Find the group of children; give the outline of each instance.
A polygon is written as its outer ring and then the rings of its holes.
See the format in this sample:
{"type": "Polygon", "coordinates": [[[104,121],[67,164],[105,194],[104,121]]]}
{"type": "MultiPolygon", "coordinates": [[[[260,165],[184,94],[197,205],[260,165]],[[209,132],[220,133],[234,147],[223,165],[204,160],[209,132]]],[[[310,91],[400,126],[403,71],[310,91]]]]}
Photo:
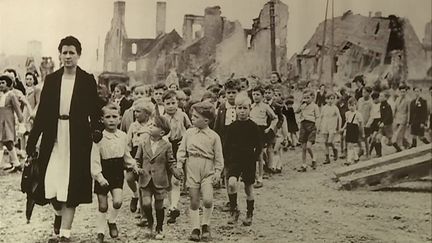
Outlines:
{"type": "MultiPolygon", "coordinates": [[[[115,87],[112,97],[101,97],[104,129],[102,140],[93,146],[91,158],[91,173],[95,181],[94,191],[98,198],[97,235],[98,242],[104,242],[106,225],[112,238],[118,237],[117,219],[122,203],[123,184],[125,180],[132,193],[129,210],[142,214],[137,226],[144,227],[147,236],[159,240],[164,238],[165,204],[168,205],[167,223],[175,223],[180,214],[178,205],[182,190],[190,195],[189,213],[191,228],[190,241],[207,241],[211,239],[210,221],[213,210],[213,189],[222,186],[226,187],[228,201],[225,206],[230,213],[228,224],[236,224],[239,218],[238,199],[239,182],[243,182],[246,199],[246,216],[243,221],[244,227],[252,224],[255,205],[254,189],[264,187],[263,179],[270,174],[282,173],[283,153],[298,146],[302,147],[302,164],[296,170],[303,173],[310,167],[316,170],[317,162],[313,149],[318,132],[324,136],[325,158],[322,164],[331,163],[331,154],[334,160],[346,157],[346,164],[357,163],[363,154],[368,156],[375,150],[377,157],[382,156],[382,144],[393,146],[397,151],[417,145],[417,137],[424,143],[429,143],[425,137],[425,129],[431,126],[432,115],[426,101],[421,96],[421,88],[414,88],[414,99],[410,101],[407,95],[409,88],[405,85],[398,86],[398,98],[387,90],[381,91],[367,87],[357,79],[358,90],[351,92],[344,87],[336,93],[322,85],[317,93],[308,87],[303,90],[300,103],[295,102],[297,97],[287,92],[279,82],[251,87],[247,79],[230,79],[222,86],[217,85],[208,88],[199,101],[192,101],[190,89],[180,90],[177,84],[167,85],[160,83],[153,86],[139,85],[132,87],[128,96],[126,85],[120,84],[115,87]],[[407,141],[405,134],[409,126],[411,130],[412,142],[407,141]],[[112,208],[108,210],[108,192],[112,199],[112,208]],[[340,152],[334,143],[340,138],[340,152]],[[311,163],[307,164],[307,154],[311,155],[311,163]],[[200,221],[200,208],[203,212],[200,221]]],[[[4,145],[13,156],[15,136],[15,115],[22,121],[20,98],[13,94],[13,80],[4,74],[0,79],[0,148],[4,145]]]]}

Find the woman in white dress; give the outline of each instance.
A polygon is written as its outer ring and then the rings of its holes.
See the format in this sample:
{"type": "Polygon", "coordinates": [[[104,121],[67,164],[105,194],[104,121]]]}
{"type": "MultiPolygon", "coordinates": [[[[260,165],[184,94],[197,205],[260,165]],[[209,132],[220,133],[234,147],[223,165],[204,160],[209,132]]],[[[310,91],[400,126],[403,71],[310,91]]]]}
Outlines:
{"type": "Polygon", "coordinates": [[[41,141],[38,161],[42,171],[39,181],[39,185],[33,196],[36,203],[43,205],[51,202],[55,210],[54,233],[60,238],[60,242],[70,242],[70,232],[76,208],[79,204],[92,202],[92,181],[90,173],[90,153],[93,141],[98,142],[101,136],[99,119],[101,114],[98,99],[96,82],[93,76],[80,69],[77,64],[81,54],[81,44],[75,37],[69,36],[61,40],[58,49],[63,67],[46,77],[40,97],[40,101],[33,127],[30,133],[26,149],[28,155],[34,155],[36,151],[36,143],[41,135],[41,141]]]}

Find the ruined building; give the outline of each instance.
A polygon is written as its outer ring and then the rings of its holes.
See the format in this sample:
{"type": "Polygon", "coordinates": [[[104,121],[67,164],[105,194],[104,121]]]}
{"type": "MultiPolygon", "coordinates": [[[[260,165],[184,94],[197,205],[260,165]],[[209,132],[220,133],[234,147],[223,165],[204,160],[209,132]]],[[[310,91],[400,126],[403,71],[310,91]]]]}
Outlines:
{"type": "MultiPolygon", "coordinates": [[[[431,21],[427,23],[425,27],[425,35],[423,41],[423,45],[425,52],[425,56],[427,60],[427,63],[431,64],[432,62],[432,21],[431,21]]],[[[427,75],[428,77],[432,77],[432,65],[430,65],[428,71],[427,70],[427,75]]]]}
{"type": "MultiPolygon", "coordinates": [[[[183,34],[184,44],[178,48],[175,52],[176,67],[178,71],[186,76],[198,76],[202,78],[210,76],[222,80],[233,73],[237,76],[255,75],[261,77],[268,77],[271,73],[270,54],[271,50],[270,31],[270,18],[269,3],[266,3],[257,18],[253,20],[253,24],[251,29],[244,29],[238,21],[230,21],[221,15],[221,8],[218,6],[205,8],[204,16],[190,15],[184,15],[183,34]],[[194,31],[194,26],[198,26],[198,30],[194,31]]],[[[286,45],[288,14],[288,6],[278,0],[273,0],[275,7],[275,19],[276,51],[277,69],[283,73],[286,71],[286,45]]]]}
{"type": "MultiPolygon", "coordinates": [[[[183,18],[183,38],[174,30],[169,33],[165,33],[166,2],[158,2],[156,12],[156,38],[140,39],[132,39],[127,37],[125,25],[125,1],[116,1],[114,5],[114,13],[110,29],[106,36],[105,43],[104,72],[101,76],[113,85],[127,74],[132,80],[150,83],[163,80],[174,70],[186,79],[203,80],[207,77],[218,78],[222,80],[233,73],[240,75],[255,75],[261,77],[267,77],[271,74],[270,55],[271,50],[270,31],[270,4],[266,3],[257,18],[253,20],[253,25],[251,29],[244,29],[238,21],[230,21],[223,17],[220,6],[206,8],[203,16],[187,14],[183,18]],[[115,79],[113,83],[109,79],[115,79]]],[[[286,44],[288,13],[288,6],[278,0],[273,0],[275,12],[276,58],[278,71],[286,72],[286,44]]]]}
{"type": "Polygon", "coordinates": [[[156,38],[144,38],[140,39],[128,38],[125,26],[125,1],[116,1],[114,4],[114,12],[111,27],[106,36],[105,42],[104,71],[103,76],[108,78],[128,80],[124,77],[124,73],[134,81],[146,82],[149,83],[164,79],[169,74],[169,70],[173,65],[168,57],[172,50],[178,47],[183,41],[179,34],[174,30],[169,33],[165,33],[166,19],[166,2],[157,2],[156,27],[156,38]]]}
{"type": "MultiPolygon", "coordinates": [[[[397,82],[408,79],[420,79],[426,77],[427,70],[432,64],[427,60],[425,50],[408,19],[398,17],[393,15],[382,17],[380,11],[373,16],[367,17],[347,11],[343,16],[334,18],[333,66],[335,83],[339,83],[349,81],[357,75],[363,75],[368,82],[380,81],[397,82]]],[[[331,69],[331,46],[332,22],[330,18],[327,22],[325,42],[323,46],[324,21],[319,25],[311,38],[305,45],[302,51],[291,58],[289,62],[290,76],[301,80],[315,80],[319,78],[320,62],[323,61],[322,76],[320,81],[325,83],[330,81],[331,69]]]]}

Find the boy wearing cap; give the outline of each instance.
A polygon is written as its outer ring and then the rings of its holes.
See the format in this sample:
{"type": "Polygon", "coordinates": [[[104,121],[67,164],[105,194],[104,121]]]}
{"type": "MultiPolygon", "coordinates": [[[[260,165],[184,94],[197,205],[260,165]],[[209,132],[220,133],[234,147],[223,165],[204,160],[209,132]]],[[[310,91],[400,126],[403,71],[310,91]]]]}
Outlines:
{"type": "Polygon", "coordinates": [[[188,129],[183,137],[177,153],[177,157],[178,161],[177,165],[180,169],[184,166],[186,170],[186,184],[189,188],[190,198],[190,216],[193,229],[189,239],[193,241],[207,241],[211,239],[210,228],[210,219],[213,209],[213,185],[219,181],[220,174],[223,167],[223,158],[221,141],[219,135],[209,128],[209,123],[215,118],[215,110],[213,104],[206,102],[201,102],[192,105],[192,123],[194,127],[188,129]],[[200,231],[200,218],[199,214],[200,196],[201,191],[203,200],[203,213],[202,226],[200,231]]]}

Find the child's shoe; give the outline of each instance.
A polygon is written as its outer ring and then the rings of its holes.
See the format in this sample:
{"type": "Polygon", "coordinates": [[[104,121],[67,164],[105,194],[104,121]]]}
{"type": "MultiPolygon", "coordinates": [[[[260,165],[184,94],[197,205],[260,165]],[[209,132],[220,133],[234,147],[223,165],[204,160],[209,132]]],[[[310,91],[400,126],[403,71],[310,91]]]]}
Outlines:
{"type": "Polygon", "coordinates": [[[243,225],[246,226],[251,226],[252,224],[252,220],[253,216],[251,212],[250,214],[248,211],[247,216],[243,222],[243,225]]]}
{"type": "Polygon", "coordinates": [[[172,224],[176,222],[176,218],[180,216],[180,211],[178,209],[174,208],[173,210],[169,210],[167,223],[172,224]]]}
{"type": "Polygon", "coordinates": [[[297,172],[306,172],[307,170],[307,165],[304,164],[302,165],[298,168],[297,167],[297,172]]]}
{"type": "Polygon", "coordinates": [[[163,230],[161,229],[156,229],[155,240],[163,240],[164,238],[163,230]]]}
{"type": "Polygon", "coordinates": [[[117,238],[118,236],[118,232],[119,234],[118,229],[116,223],[111,223],[107,222],[109,229],[109,233],[112,239],[113,238],[117,238]]]}
{"type": "Polygon", "coordinates": [[[255,188],[262,188],[263,187],[263,183],[260,181],[256,181],[256,183],[252,186],[255,188]]]}
{"type": "Polygon", "coordinates": [[[326,155],[326,157],[323,163],[324,164],[330,164],[330,160],[329,155],[326,155]]]}
{"type": "Polygon", "coordinates": [[[228,222],[229,225],[237,224],[239,216],[240,216],[240,211],[237,209],[236,209],[230,213],[230,218],[228,222]]]}
{"type": "Polygon", "coordinates": [[[189,235],[189,240],[198,242],[199,240],[200,242],[200,229],[193,229],[190,236],[189,235]]]}
{"type": "Polygon", "coordinates": [[[97,242],[99,243],[103,243],[104,241],[104,234],[100,233],[98,233],[97,236],[97,242]]]}
{"type": "Polygon", "coordinates": [[[145,229],[144,232],[145,237],[149,238],[153,238],[153,232],[154,234],[153,229],[153,225],[149,226],[148,226],[143,229],[145,229]]]}
{"type": "Polygon", "coordinates": [[[316,170],[317,166],[316,161],[313,160],[311,163],[311,168],[314,170],[316,170]]]}
{"type": "Polygon", "coordinates": [[[210,228],[208,225],[202,225],[202,231],[201,240],[205,242],[211,241],[211,237],[210,228]]]}

